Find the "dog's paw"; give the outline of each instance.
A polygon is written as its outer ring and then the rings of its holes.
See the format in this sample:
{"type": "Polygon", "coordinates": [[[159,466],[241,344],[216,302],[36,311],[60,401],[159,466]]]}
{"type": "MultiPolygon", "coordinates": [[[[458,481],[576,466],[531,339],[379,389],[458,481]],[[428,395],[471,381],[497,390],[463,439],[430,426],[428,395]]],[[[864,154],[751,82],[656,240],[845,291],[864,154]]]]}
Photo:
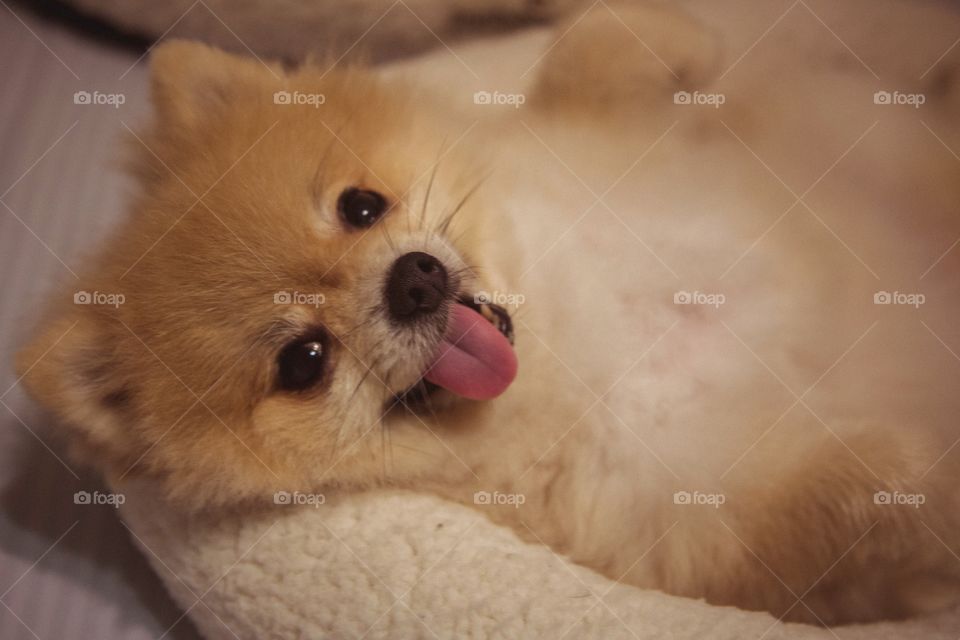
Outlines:
{"type": "Polygon", "coordinates": [[[678,9],[665,5],[645,3],[595,5],[585,13],[571,13],[567,23],[558,28],[555,40],[538,64],[533,101],[541,107],[551,108],[584,107],[591,110],[650,103],[658,100],[671,101],[673,93],[681,89],[701,87],[709,81],[719,67],[720,47],[716,34],[678,9]]]}

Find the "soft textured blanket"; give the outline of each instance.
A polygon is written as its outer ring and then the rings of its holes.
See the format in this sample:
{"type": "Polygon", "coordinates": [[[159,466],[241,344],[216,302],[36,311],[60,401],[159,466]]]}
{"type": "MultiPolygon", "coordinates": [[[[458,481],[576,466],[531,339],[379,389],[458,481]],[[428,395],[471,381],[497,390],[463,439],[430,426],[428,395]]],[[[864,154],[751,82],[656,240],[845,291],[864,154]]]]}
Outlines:
{"type": "Polygon", "coordinates": [[[512,532],[489,522],[483,514],[430,496],[397,491],[383,491],[351,496],[327,496],[322,506],[279,506],[264,513],[217,519],[187,518],[163,510],[161,501],[145,487],[119,486],[128,496],[122,512],[143,550],[174,596],[204,635],[210,639],[327,638],[530,638],[743,639],[955,639],[960,625],[960,611],[921,620],[830,629],[780,623],[769,614],[746,612],[619,584],[557,556],[544,546],[522,542],[512,532]]]}

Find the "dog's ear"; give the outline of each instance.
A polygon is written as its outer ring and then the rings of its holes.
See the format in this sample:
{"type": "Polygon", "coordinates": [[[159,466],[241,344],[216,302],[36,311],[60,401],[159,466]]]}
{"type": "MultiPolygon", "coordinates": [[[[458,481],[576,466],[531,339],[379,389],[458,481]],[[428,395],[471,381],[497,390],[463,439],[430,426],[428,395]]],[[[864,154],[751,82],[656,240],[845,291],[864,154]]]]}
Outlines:
{"type": "Polygon", "coordinates": [[[112,339],[104,334],[102,325],[82,302],[78,305],[64,305],[53,319],[43,325],[32,340],[17,355],[16,368],[19,378],[33,397],[56,415],[61,433],[57,434],[76,458],[87,459],[96,455],[98,465],[110,471],[123,463],[123,455],[129,455],[134,435],[130,428],[134,419],[135,391],[122,379],[113,362],[112,339]]]}
{"type": "Polygon", "coordinates": [[[213,112],[259,93],[271,95],[283,76],[283,71],[278,65],[268,64],[255,58],[238,56],[201,43],[183,40],[171,40],[155,46],[151,55],[151,89],[153,102],[161,124],[189,128],[200,123],[213,112]]]}

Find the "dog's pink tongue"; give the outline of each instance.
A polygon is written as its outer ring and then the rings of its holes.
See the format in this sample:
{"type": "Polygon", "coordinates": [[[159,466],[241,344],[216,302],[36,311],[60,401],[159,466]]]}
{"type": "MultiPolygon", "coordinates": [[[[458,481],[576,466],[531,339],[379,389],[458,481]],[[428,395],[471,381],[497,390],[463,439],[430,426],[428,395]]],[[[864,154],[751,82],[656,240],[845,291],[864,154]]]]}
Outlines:
{"type": "Polygon", "coordinates": [[[425,374],[426,380],[464,397],[477,400],[489,399],[499,395],[512,383],[517,371],[517,359],[510,343],[487,319],[477,312],[461,304],[454,304],[450,312],[446,333],[434,361],[425,374]]]}

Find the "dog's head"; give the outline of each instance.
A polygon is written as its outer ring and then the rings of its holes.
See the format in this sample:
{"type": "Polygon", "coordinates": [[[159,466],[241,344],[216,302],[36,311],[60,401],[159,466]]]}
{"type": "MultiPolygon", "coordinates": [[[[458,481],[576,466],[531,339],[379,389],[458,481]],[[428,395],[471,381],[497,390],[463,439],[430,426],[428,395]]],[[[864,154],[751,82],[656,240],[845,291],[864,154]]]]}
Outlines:
{"type": "Polygon", "coordinates": [[[147,473],[165,478],[172,493],[206,502],[325,482],[365,482],[363,460],[395,414],[422,407],[436,391],[481,401],[498,395],[512,381],[516,368],[509,317],[499,308],[475,300],[494,265],[485,264],[491,211],[482,204],[481,177],[444,132],[435,112],[395,85],[385,84],[360,70],[327,71],[310,65],[292,72],[195,44],[173,43],[159,46],[153,55],[154,127],[130,141],[137,153],[135,172],[143,187],[130,216],[18,360],[29,388],[69,426],[68,440],[113,477],[147,473]]]}

